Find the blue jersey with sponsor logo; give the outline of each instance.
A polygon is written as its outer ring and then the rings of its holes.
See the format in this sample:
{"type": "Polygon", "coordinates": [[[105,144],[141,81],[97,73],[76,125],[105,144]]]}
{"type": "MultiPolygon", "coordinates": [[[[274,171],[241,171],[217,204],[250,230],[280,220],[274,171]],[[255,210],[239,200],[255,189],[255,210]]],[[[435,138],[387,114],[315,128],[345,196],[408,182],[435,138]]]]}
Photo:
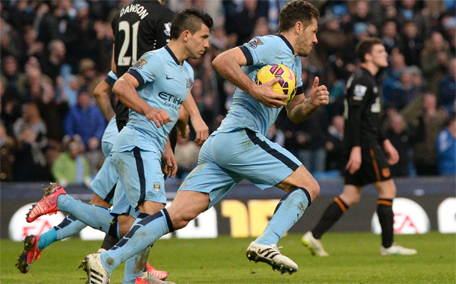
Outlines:
{"type": "Polygon", "coordinates": [[[158,129],[153,121],[149,120],[143,115],[132,110],[129,111],[129,119],[127,125],[120,133],[114,146],[114,151],[128,151],[136,147],[146,151],[158,151],[162,152],[166,144],[168,135],[178,119],[180,107],[187,97],[187,95],[193,85],[193,69],[186,61],[181,65],[169,47],[165,46],[163,48],[145,53],[134,66],[130,68],[128,72],[138,80],[139,86],[137,89],[138,95],[153,108],[165,110],[169,116],[173,121],[166,124],[158,129]]]}
{"type": "MultiPolygon", "coordinates": [[[[275,63],[279,63],[287,66],[294,72],[297,80],[298,94],[302,93],[301,66],[301,61],[299,56],[295,56],[293,48],[286,38],[278,34],[274,35],[254,38],[249,42],[240,47],[247,59],[247,65],[242,67],[243,71],[253,80],[260,69],[266,65],[275,63]]],[[[276,120],[278,115],[282,108],[268,108],[254,98],[250,95],[239,88],[237,88],[234,94],[231,108],[227,116],[215,133],[220,132],[229,132],[239,129],[248,128],[261,134],[266,135],[269,129],[276,120]]]]}

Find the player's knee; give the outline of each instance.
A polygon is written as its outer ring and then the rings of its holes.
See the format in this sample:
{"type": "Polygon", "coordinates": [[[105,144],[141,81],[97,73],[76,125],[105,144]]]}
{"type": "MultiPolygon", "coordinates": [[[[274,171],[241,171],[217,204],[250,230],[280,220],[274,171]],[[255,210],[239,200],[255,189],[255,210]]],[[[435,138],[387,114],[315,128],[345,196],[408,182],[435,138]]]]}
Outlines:
{"type": "Polygon", "coordinates": [[[183,228],[187,226],[189,222],[196,218],[198,215],[191,212],[178,212],[180,213],[174,216],[171,216],[172,222],[175,230],[177,230],[183,228]]]}
{"type": "Polygon", "coordinates": [[[313,178],[306,181],[304,186],[303,187],[308,191],[310,195],[312,200],[313,200],[318,197],[318,196],[320,193],[320,187],[317,181],[313,178]]]}
{"type": "Polygon", "coordinates": [[[90,202],[91,204],[105,207],[106,208],[110,208],[111,206],[112,205],[101,198],[101,197],[94,193],[90,202]]]}

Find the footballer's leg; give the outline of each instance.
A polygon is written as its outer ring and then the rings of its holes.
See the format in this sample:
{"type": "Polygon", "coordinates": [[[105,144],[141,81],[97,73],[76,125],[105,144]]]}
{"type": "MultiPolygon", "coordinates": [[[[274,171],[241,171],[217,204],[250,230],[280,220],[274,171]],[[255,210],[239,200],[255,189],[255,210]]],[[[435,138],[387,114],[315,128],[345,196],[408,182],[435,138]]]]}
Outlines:
{"type": "Polygon", "coordinates": [[[362,187],[353,185],[345,185],[342,194],[335,198],[333,202],[329,204],[318,223],[314,228],[314,229],[308,232],[301,238],[301,242],[310,250],[313,255],[322,256],[330,256],[325,250],[320,240],[324,233],[328,231],[343,215],[349,208],[360,201],[362,191],[362,187]]]}
{"type": "MultiPolygon", "coordinates": [[[[40,257],[42,250],[56,241],[61,240],[76,234],[83,230],[87,225],[80,221],[70,214],[66,216],[62,222],[45,233],[38,236],[36,235],[28,235],[24,241],[24,249],[22,253],[18,258],[18,262],[16,266],[22,273],[26,273],[30,270],[32,263],[40,257]]],[[[93,198],[91,202],[98,203],[103,206],[110,207],[110,204],[101,199],[98,195],[94,194],[97,198],[93,198]],[[104,202],[97,202],[101,200],[104,202]]],[[[50,188],[45,192],[49,192],[56,185],[51,184],[50,188]]]]}
{"type": "Polygon", "coordinates": [[[317,197],[320,191],[318,184],[306,169],[302,166],[301,162],[288,151],[277,144],[272,142],[263,135],[249,129],[244,129],[227,133],[218,133],[213,137],[212,150],[214,160],[221,168],[229,170],[241,177],[247,179],[263,190],[275,186],[283,189],[286,193],[277,206],[271,220],[265,230],[247,249],[246,255],[248,259],[267,263],[276,271],[293,273],[298,270],[297,264],[287,257],[281,254],[277,247],[277,243],[280,239],[302,215],[313,199],[317,197]]]}
{"type": "Polygon", "coordinates": [[[399,245],[394,243],[394,231],[393,227],[394,223],[394,214],[392,209],[393,201],[396,195],[396,187],[394,181],[391,179],[387,180],[374,183],[375,188],[378,190],[379,194],[377,205],[377,213],[379,220],[380,225],[382,229],[382,245],[380,248],[380,255],[412,255],[418,252],[414,249],[405,248],[399,245]]]}

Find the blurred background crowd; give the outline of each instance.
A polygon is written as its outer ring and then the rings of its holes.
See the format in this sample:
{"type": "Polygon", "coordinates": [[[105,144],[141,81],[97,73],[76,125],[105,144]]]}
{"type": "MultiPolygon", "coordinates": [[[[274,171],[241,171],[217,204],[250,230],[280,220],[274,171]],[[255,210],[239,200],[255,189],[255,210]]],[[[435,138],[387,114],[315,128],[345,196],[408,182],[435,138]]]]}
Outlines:
{"type": "MultiPolygon", "coordinates": [[[[456,174],[456,125],[455,116],[456,76],[456,24],[454,0],[364,0],[354,1],[332,0],[310,0],[321,12],[319,23],[318,42],[308,58],[302,58],[302,79],[307,95],[315,76],[319,76],[321,84],[326,85],[330,92],[330,105],[320,109],[308,120],[298,125],[288,121],[284,109],[268,135],[270,139],[292,151],[317,178],[339,177],[345,166],[341,160],[341,143],[344,134],[343,101],[345,84],[350,74],[360,68],[354,53],[356,44],[365,37],[376,36],[382,39],[388,51],[390,65],[377,76],[378,82],[383,88],[382,99],[385,106],[384,132],[401,155],[399,163],[391,168],[394,177],[423,175],[456,174]]],[[[0,78],[1,113],[0,137],[1,149],[1,181],[47,181],[56,180],[64,184],[88,184],[101,166],[104,158],[100,148],[100,141],[107,123],[97,106],[93,94],[94,87],[110,72],[113,38],[111,20],[119,9],[130,0],[8,0],[1,0],[0,12],[1,73],[0,78]]],[[[169,0],[165,4],[176,12],[194,5],[208,12],[216,21],[210,37],[211,47],[203,58],[189,61],[195,71],[195,80],[192,92],[199,109],[211,132],[216,129],[229,110],[235,87],[220,76],[211,65],[212,59],[225,50],[245,43],[253,37],[276,33],[278,29],[278,13],[288,0],[169,0]]],[[[179,137],[175,155],[180,166],[179,177],[184,177],[195,166],[199,149],[191,140],[179,137]]]]}

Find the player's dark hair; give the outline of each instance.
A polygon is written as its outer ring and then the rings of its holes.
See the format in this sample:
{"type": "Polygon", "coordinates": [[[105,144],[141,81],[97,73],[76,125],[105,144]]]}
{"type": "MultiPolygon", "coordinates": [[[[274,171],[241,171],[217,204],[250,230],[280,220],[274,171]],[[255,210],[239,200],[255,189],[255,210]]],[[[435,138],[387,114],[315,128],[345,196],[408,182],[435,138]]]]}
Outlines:
{"type": "Polygon", "coordinates": [[[194,8],[189,8],[177,13],[172,22],[171,29],[171,39],[178,39],[182,32],[188,29],[192,35],[199,30],[200,30],[203,23],[210,29],[213,25],[213,20],[211,16],[201,10],[194,8]]]}
{"type": "Polygon", "coordinates": [[[319,20],[320,15],[319,11],[310,3],[306,1],[302,0],[293,0],[287,4],[281,11],[279,17],[279,32],[284,32],[289,30],[294,27],[295,23],[299,21],[303,24],[306,29],[310,24],[313,19],[319,20]]]}
{"type": "Polygon", "coordinates": [[[379,38],[373,37],[369,37],[359,42],[356,46],[356,55],[358,59],[362,62],[365,62],[365,54],[369,53],[372,51],[372,47],[375,45],[379,44],[383,44],[382,40],[379,38]]]}

